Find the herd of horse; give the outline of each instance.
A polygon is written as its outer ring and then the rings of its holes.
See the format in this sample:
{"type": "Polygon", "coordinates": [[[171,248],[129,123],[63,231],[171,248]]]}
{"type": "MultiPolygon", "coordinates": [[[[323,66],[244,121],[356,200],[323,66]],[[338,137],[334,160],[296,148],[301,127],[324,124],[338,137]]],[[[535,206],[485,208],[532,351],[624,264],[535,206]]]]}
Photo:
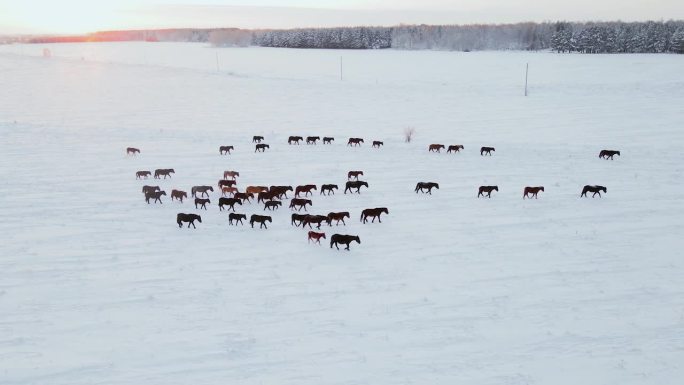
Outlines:
{"type": "MultiPolygon", "coordinates": [[[[263,210],[276,210],[282,206],[282,199],[290,199],[289,209],[297,212],[291,214],[291,225],[304,228],[308,226],[310,230],[307,235],[308,242],[320,243],[320,239],[327,239],[325,233],[313,231],[313,224],[319,231],[322,224],[339,226],[340,221],[346,226],[345,218],[350,218],[350,212],[331,212],[325,215],[300,214],[301,210],[308,212],[307,207],[313,207],[313,201],[306,198],[313,195],[313,191],[319,191],[319,196],[334,195],[339,188],[337,184],[322,184],[319,190],[316,185],[310,184],[295,186],[246,186],[243,192],[238,191],[237,180],[241,173],[233,170],[226,170],[217,185],[221,195],[218,200],[219,211],[228,210],[229,225],[243,225],[247,218],[246,214],[236,213],[236,206],[254,202],[264,204],[263,210]],[[287,192],[293,192],[294,197],[288,198],[287,192]]],[[[207,205],[211,204],[209,192],[215,192],[212,185],[198,185],[191,188],[191,196],[194,200],[195,208],[207,210],[207,205]]],[[[361,193],[361,187],[369,188],[369,183],[358,179],[365,174],[360,170],[348,171],[343,193],[361,193]]],[[[360,212],[360,222],[364,224],[368,222],[374,223],[376,219],[381,223],[381,214],[390,214],[387,207],[366,208],[360,212]]],[[[150,170],[140,170],[135,173],[137,179],[147,179],[153,176],[156,180],[170,178],[175,174],[175,169],[156,169],[153,174],[150,170]]],[[[157,186],[144,185],[142,189],[146,203],[163,203],[161,198],[167,194],[157,186]]],[[[358,235],[333,234],[330,239],[330,249],[334,246],[339,250],[338,244],[346,245],[348,251],[352,242],[362,243],[358,235]]],[[[181,229],[186,222],[188,227],[196,228],[195,222],[202,223],[201,215],[191,213],[177,213],[176,222],[181,229]]],[[[464,145],[429,144],[428,151],[437,153],[446,148],[448,153],[464,151],[464,145]]],[[[607,192],[607,187],[598,185],[585,185],[579,197],[587,197],[590,192],[593,198],[607,192]]],[[[417,182],[414,192],[432,195],[432,190],[441,188],[437,182],[417,182]]],[[[315,145],[321,138],[317,136],[289,136],[288,145],[299,145],[303,140],[309,145],[315,145]]],[[[259,228],[268,228],[267,223],[272,223],[272,216],[252,214],[249,219],[250,226],[254,229],[254,223],[259,224],[259,228]]],[[[538,199],[538,193],[545,191],[543,186],[527,187],[523,190],[523,199],[538,199]]],[[[479,186],[477,197],[491,198],[492,192],[500,190],[496,185],[479,186]]],[[[189,197],[186,191],[172,189],[170,196],[172,201],[176,200],[181,203],[189,197]]],[[[263,143],[264,136],[254,136],[255,152],[262,152],[269,148],[268,144],[263,143]]],[[[621,156],[620,151],[612,150],[601,150],[598,158],[613,160],[615,155],[621,156]]],[[[359,146],[364,143],[364,139],[351,137],[346,146],[359,146]]],[[[495,151],[494,147],[482,146],[479,154],[492,156],[495,151]]],[[[234,146],[220,146],[220,155],[229,154],[234,150],[234,146]]],[[[128,147],[126,153],[133,156],[141,153],[138,148],[128,147]]],[[[334,141],[334,137],[323,137],[322,142],[329,145],[334,141]]],[[[379,148],[385,144],[381,141],[372,141],[372,147],[379,148]]]]}

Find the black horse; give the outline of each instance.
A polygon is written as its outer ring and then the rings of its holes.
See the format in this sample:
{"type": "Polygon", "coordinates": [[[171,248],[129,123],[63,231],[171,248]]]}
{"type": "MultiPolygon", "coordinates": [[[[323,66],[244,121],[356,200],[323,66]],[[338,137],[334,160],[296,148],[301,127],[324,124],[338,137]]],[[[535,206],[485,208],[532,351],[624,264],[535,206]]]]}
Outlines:
{"type": "Polygon", "coordinates": [[[237,223],[243,224],[244,226],[243,219],[246,220],[246,215],[244,214],[229,213],[229,225],[233,225],[233,221],[235,221],[237,226],[237,223]]]}
{"type": "Polygon", "coordinates": [[[481,155],[487,154],[491,156],[492,154],[490,153],[495,152],[495,147],[488,147],[484,146],[486,147],[481,147],[481,155]]]}
{"type": "Polygon", "coordinates": [[[601,152],[600,150],[599,158],[609,159],[613,160],[614,155],[616,155],[621,156],[620,151],[610,150],[602,150],[601,152]]]}
{"type": "Polygon", "coordinates": [[[334,191],[332,190],[337,190],[338,188],[339,187],[335,184],[324,184],[322,185],[321,186],[320,195],[326,195],[325,192],[327,192],[327,195],[333,194],[334,196],[334,191]]]}
{"type": "Polygon", "coordinates": [[[338,251],[339,249],[338,244],[342,244],[346,245],[345,250],[350,250],[350,243],[354,241],[361,245],[361,242],[359,236],[347,235],[337,234],[333,234],[330,240],[330,249],[334,244],[338,251]]]}
{"type": "Polygon", "coordinates": [[[377,216],[378,219],[380,224],[381,222],[381,214],[384,213],[389,214],[388,209],[384,207],[379,207],[381,208],[374,208],[364,209],[361,214],[360,219],[363,223],[367,223],[367,219],[368,217],[372,217],[372,224],[377,216]]]}
{"type": "Polygon", "coordinates": [[[482,196],[484,197],[486,192],[488,198],[491,198],[491,194],[493,190],[498,192],[498,186],[480,186],[478,190],[478,199],[481,195],[482,196]]]}
{"type": "Polygon", "coordinates": [[[427,190],[427,193],[431,195],[431,191],[434,187],[435,188],[439,189],[439,185],[438,183],[430,182],[418,182],[415,189],[416,194],[419,190],[420,191],[424,193],[426,192],[423,190],[427,190]]]}
{"type": "Polygon", "coordinates": [[[272,222],[272,218],[269,216],[265,216],[254,214],[250,216],[250,224],[253,229],[255,222],[260,223],[260,228],[264,227],[267,229],[266,221],[267,222],[272,222]]]}
{"type": "Polygon", "coordinates": [[[596,196],[598,194],[600,198],[601,196],[601,192],[607,193],[607,189],[605,186],[595,185],[585,185],[580,196],[581,197],[586,197],[588,192],[589,192],[593,193],[592,198],[596,196]]]}
{"type": "Polygon", "coordinates": [[[332,137],[324,137],[323,140],[323,144],[332,144],[332,141],[334,141],[334,138],[332,137]]]}
{"type": "Polygon", "coordinates": [[[353,194],[352,189],[356,188],[356,192],[360,194],[360,189],[362,186],[369,187],[368,183],[364,181],[348,181],[347,183],[346,181],[346,186],[344,192],[345,195],[347,191],[351,191],[349,192],[353,194]]]}
{"type": "Polygon", "coordinates": [[[150,203],[150,199],[154,199],[155,204],[157,201],[161,204],[162,202],[160,197],[166,195],[165,191],[152,191],[150,192],[146,192],[145,195],[145,199],[148,204],[150,203]]]}
{"type": "Polygon", "coordinates": [[[271,147],[267,144],[260,143],[255,146],[255,152],[265,152],[265,149],[271,147]]]}
{"type": "Polygon", "coordinates": [[[262,143],[260,142],[264,140],[264,137],[262,136],[253,136],[253,143],[262,143]]]}
{"type": "Polygon", "coordinates": [[[235,149],[234,148],[233,146],[220,146],[220,154],[222,155],[226,154],[230,154],[230,151],[235,149]]]}
{"type": "Polygon", "coordinates": [[[230,198],[220,197],[218,203],[220,210],[221,211],[222,211],[224,206],[228,206],[228,210],[233,209],[231,210],[235,211],[235,209],[234,205],[237,204],[242,205],[242,201],[240,199],[234,198],[230,198]]]}
{"type": "Polygon", "coordinates": [[[200,215],[195,214],[191,214],[179,213],[177,216],[177,223],[179,226],[179,228],[182,228],[182,223],[184,222],[188,222],[188,229],[192,224],[193,228],[196,228],[194,221],[196,220],[202,223],[202,220],[200,215]]]}
{"type": "Polygon", "coordinates": [[[320,137],[318,136],[308,136],[306,140],[306,144],[311,144],[315,145],[318,140],[320,140],[320,137]]]}

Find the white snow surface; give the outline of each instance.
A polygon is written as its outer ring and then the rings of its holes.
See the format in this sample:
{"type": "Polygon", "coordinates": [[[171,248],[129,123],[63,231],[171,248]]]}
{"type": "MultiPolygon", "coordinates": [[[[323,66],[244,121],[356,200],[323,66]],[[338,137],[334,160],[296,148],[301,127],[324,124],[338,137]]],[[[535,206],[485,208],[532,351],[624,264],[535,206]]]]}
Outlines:
{"type": "MultiPolygon", "coordinates": [[[[684,375],[684,240],[684,155],[684,55],[565,55],[519,52],[442,52],[298,50],[258,48],[216,49],[200,44],[150,43],[0,46],[0,384],[512,384],[680,384],[684,375]],[[146,184],[186,190],[197,184],[215,185],[225,169],[240,171],[239,186],[337,183],[342,189],[349,170],[363,170],[370,187],[359,195],[314,196],[310,212],[351,211],[347,226],[322,227],[326,233],[358,234],[363,242],[346,251],[307,243],[305,230],[290,226],[288,205],[275,212],[268,230],[228,226],[227,213],[218,211],[216,191],[206,212],[164,197],[164,204],[145,204],[140,188],[146,184]],[[334,145],[287,146],[288,135],[335,136],[334,145]],[[360,224],[358,215],[363,208],[383,206],[390,210],[381,224],[360,224]],[[135,171],[174,168],[177,173],[167,180],[135,180],[135,171]],[[203,215],[196,229],[179,229],[174,220],[178,211],[203,215]],[[464,144],[461,154],[427,153],[430,143],[464,144]],[[604,184],[609,191],[601,198],[579,198],[584,184],[604,184]],[[439,182],[432,196],[413,193],[417,181],[439,182]],[[252,135],[264,135],[271,149],[255,155],[252,135]],[[476,199],[478,185],[499,185],[491,199],[476,199]],[[545,185],[537,200],[522,200],[522,188],[545,185]],[[613,162],[596,157],[602,148],[623,151],[613,162]],[[530,63],[530,96],[523,97],[524,64],[530,63]],[[404,143],[401,131],[409,125],[417,129],[413,143],[404,143]],[[362,147],[348,148],[345,140],[353,135],[367,139],[362,147]],[[484,145],[497,147],[493,157],[481,157],[477,149],[484,145]],[[234,154],[219,156],[219,145],[235,145],[234,154]],[[128,145],[142,149],[140,156],[125,156],[128,145]],[[371,149],[370,140],[384,140],[383,148],[371,149]],[[40,57],[47,46],[54,57],[40,57]],[[344,81],[338,77],[341,56],[344,81]]],[[[263,213],[263,207],[254,203],[237,208],[245,214],[263,213]]]]}

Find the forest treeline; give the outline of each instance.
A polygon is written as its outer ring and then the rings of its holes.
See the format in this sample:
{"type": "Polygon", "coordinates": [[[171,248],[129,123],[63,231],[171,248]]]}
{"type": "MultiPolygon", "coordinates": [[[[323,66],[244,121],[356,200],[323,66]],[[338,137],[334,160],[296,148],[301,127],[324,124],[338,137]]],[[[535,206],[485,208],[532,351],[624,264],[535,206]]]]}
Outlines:
{"type": "Polygon", "coordinates": [[[88,41],[165,41],[208,42],[216,46],[250,46],[323,49],[380,49],[389,48],[413,50],[425,49],[463,51],[488,50],[551,50],[559,52],[600,53],[684,53],[684,21],[618,22],[560,22],[465,25],[402,25],[391,27],[351,27],[250,30],[232,28],[210,29],[178,29],[98,32],[84,36],[50,37],[34,37],[27,40],[33,43],[88,41]]]}

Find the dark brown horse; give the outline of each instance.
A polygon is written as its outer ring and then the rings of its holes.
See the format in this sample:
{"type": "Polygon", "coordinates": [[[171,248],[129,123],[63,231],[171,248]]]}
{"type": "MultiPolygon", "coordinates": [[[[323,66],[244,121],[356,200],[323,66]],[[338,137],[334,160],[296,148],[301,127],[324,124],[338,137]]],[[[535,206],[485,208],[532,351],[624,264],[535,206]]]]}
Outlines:
{"type": "Polygon", "coordinates": [[[135,155],[140,153],[140,150],[136,148],[133,147],[129,147],[126,149],[127,155],[135,155]]]}
{"type": "Polygon", "coordinates": [[[384,213],[388,214],[388,209],[384,207],[379,207],[381,208],[374,208],[364,209],[361,214],[360,219],[362,223],[367,223],[367,219],[368,217],[372,217],[372,224],[377,216],[380,224],[381,222],[381,214],[384,213]]]}
{"type": "Polygon", "coordinates": [[[265,152],[265,148],[266,149],[271,147],[267,144],[260,143],[255,146],[255,152],[265,152]]]}
{"type": "Polygon", "coordinates": [[[441,152],[441,149],[443,149],[446,147],[442,144],[430,144],[429,147],[429,152],[441,152]]]}
{"type": "Polygon", "coordinates": [[[320,195],[326,195],[325,192],[329,193],[327,195],[333,194],[334,196],[334,191],[332,190],[338,190],[338,186],[335,184],[325,184],[321,185],[320,195]]]}
{"type": "Polygon", "coordinates": [[[462,149],[464,149],[464,146],[462,145],[449,145],[447,149],[447,153],[455,152],[459,152],[462,149]]]}
{"type": "Polygon", "coordinates": [[[264,137],[262,136],[253,136],[253,143],[262,143],[260,142],[264,140],[264,137]]]}
{"type": "Polygon", "coordinates": [[[288,144],[292,145],[293,143],[298,145],[300,144],[299,142],[303,140],[303,137],[299,136],[290,136],[288,139],[288,144]]]}
{"type": "Polygon", "coordinates": [[[278,208],[282,205],[282,202],[280,201],[275,201],[271,200],[273,201],[266,201],[264,204],[264,211],[267,209],[272,211],[277,209],[278,208]]]}
{"type": "Polygon", "coordinates": [[[146,185],[142,187],[142,193],[145,194],[149,193],[150,192],[161,191],[160,187],[158,186],[152,186],[146,185]]]}
{"type": "Polygon", "coordinates": [[[307,216],[307,214],[301,214],[293,213],[291,216],[291,225],[293,225],[297,227],[301,224],[302,224],[304,220],[307,216]]]}
{"type": "Polygon", "coordinates": [[[326,234],[322,232],[320,233],[313,231],[309,231],[308,234],[308,242],[311,242],[313,239],[314,243],[316,243],[321,244],[320,239],[326,239],[326,234]]]}
{"type": "Polygon", "coordinates": [[[147,179],[150,175],[151,177],[151,172],[149,171],[137,171],[136,174],[136,179],[140,179],[142,178],[147,179]]]}
{"type": "MultiPolygon", "coordinates": [[[[195,204],[196,209],[198,209],[198,205],[202,208],[206,210],[207,210],[206,205],[206,204],[211,203],[209,198],[195,198],[194,202],[195,204]]],[[[222,199],[226,199],[224,198],[219,198],[222,199]]]]}
{"type": "Polygon", "coordinates": [[[175,173],[175,170],[173,169],[156,169],[154,173],[154,177],[155,179],[159,179],[163,174],[164,178],[165,180],[168,175],[169,179],[171,176],[170,174],[175,173]]]}
{"type": "Polygon", "coordinates": [[[345,195],[347,191],[350,191],[350,193],[353,193],[352,189],[356,188],[356,192],[360,194],[360,189],[362,186],[369,187],[368,183],[364,181],[348,181],[347,183],[346,181],[346,186],[344,192],[345,195]]]}
{"type": "Polygon", "coordinates": [[[235,209],[234,205],[237,204],[242,205],[242,201],[238,199],[234,198],[228,198],[220,197],[218,203],[220,210],[221,211],[222,211],[224,206],[228,206],[228,210],[232,209],[235,213],[235,209]]]}
{"type": "Polygon", "coordinates": [[[323,144],[332,144],[332,141],[334,141],[334,138],[332,137],[324,137],[323,140],[323,144]]]}
{"type": "Polygon", "coordinates": [[[620,151],[610,150],[602,150],[601,152],[600,150],[599,158],[609,159],[613,160],[614,155],[616,155],[621,156],[620,151]]]}
{"type": "Polygon", "coordinates": [[[230,146],[220,146],[220,154],[222,155],[226,154],[230,154],[230,151],[235,149],[234,148],[231,144],[230,146]]]}
{"type": "Polygon", "coordinates": [[[231,179],[233,180],[237,179],[235,178],[240,176],[239,172],[235,171],[229,170],[228,171],[224,171],[223,178],[224,179],[231,179]]]}
{"type": "Polygon", "coordinates": [[[274,191],[266,191],[258,193],[257,198],[257,202],[264,202],[273,200],[278,197],[278,193],[274,191]]]}
{"type": "Polygon", "coordinates": [[[248,201],[249,202],[254,196],[253,194],[249,193],[242,193],[238,192],[233,195],[233,198],[241,200],[244,204],[244,201],[248,201]]]}
{"type": "Polygon", "coordinates": [[[350,219],[350,213],[348,212],[331,212],[327,215],[327,219],[328,225],[332,226],[331,225],[332,221],[335,220],[336,222],[336,226],[339,225],[340,220],[346,227],[346,223],[344,220],[345,217],[350,219]]]}
{"type": "Polygon", "coordinates": [[[190,214],[180,213],[178,214],[177,215],[177,223],[179,226],[179,228],[182,228],[182,223],[187,221],[188,225],[188,229],[192,224],[193,228],[196,228],[194,221],[196,220],[202,223],[201,216],[196,214],[190,214]]]}
{"type": "Polygon", "coordinates": [[[418,193],[418,191],[425,193],[424,189],[428,191],[426,192],[431,195],[431,191],[434,187],[435,188],[439,189],[439,184],[434,182],[418,182],[415,188],[415,192],[418,193]]]}
{"type": "Polygon", "coordinates": [[[524,190],[523,199],[528,198],[534,197],[536,200],[538,192],[543,191],[541,192],[545,191],[543,186],[533,187],[529,187],[529,186],[524,188],[524,190]]]}
{"type": "Polygon", "coordinates": [[[354,241],[361,245],[361,242],[359,236],[347,235],[338,234],[334,234],[331,238],[330,243],[330,249],[334,244],[338,251],[339,249],[338,244],[342,244],[346,246],[345,250],[350,250],[350,243],[354,241]]]}
{"type": "Polygon", "coordinates": [[[600,198],[601,196],[601,192],[607,193],[607,188],[603,186],[597,185],[585,185],[582,191],[581,196],[581,197],[585,196],[585,198],[588,192],[589,192],[593,193],[592,198],[596,196],[598,194],[600,198]]]}
{"type": "Polygon", "coordinates": [[[187,193],[183,191],[174,189],[171,192],[171,199],[172,201],[175,199],[179,200],[182,204],[184,198],[187,198],[187,193]]]}
{"type": "Polygon", "coordinates": [[[349,171],[348,174],[348,180],[352,179],[353,178],[356,180],[358,180],[358,177],[364,175],[363,171],[349,171]]]}
{"type": "Polygon", "coordinates": [[[365,141],[361,138],[349,138],[347,145],[348,146],[360,146],[365,141]]]}
{"type": "Polygon", "coordinates": [[[304,209],[304,211],[307,211],[306,208],[307,203],[310,207],[312,205],[312,201],[308,199],[293,198],[290,203],[289,208],[293,209],[297,208],[298,211],[301,211],[301,209],[304,209]]]}
{"type": "Polygon", "coordinates": [[[372,143],[372,147],[377,148],[378,148],[384,145],[384,142],[380,141],[373,141],[372,143]]]}
{"type": "Polygon", "coordinates": [[[484,146],[486,147],[481,147],[481,152],[480,150],[481,156],[487,154],[491,156],[492,154],[490,153],[495,152],[495,148],[493,147],[488,147],[484,146]]]}
{"type": "Polygon", "coordinates": [[[312,194],[311,191],[313,190],[317,190],[317,189],[316,185],[311,184],[307,185],[301,185],[296,187],[295,190],[295,196],[298,197],[300,193],[304,193],[306,197],[307,195],[312,194]]]}
{"type": "Polygon", "coordinates": [[[480,186],[478,190],[478,199],[481,195],[482,196],[484,197],[486,192],[488,198],[491,198],[491,194],[493,190],[498,192],[498,186],[480,186]]]}
{"type": "Polygon", "coordinates": [[[246,215],[244,214],[229,213],[229,225],[233,225],[233,221],[235,221],[237,226],[237,223],[243,224],[244,226],[243,219],[246,220],[246,215]]]}
{"type": "Polygon", "coordinates": [[[288,198],[287,195],[287,191],[293,191],[293,190],[292,186],[270,186],[269,191],[277,193],[277,196],[281,198],[288,198]]]}
{"type": "Polygon", "coordinates": [[[217,182],[219,188],[226,187],[231,187],[236,185],[238,183],[234,180],[228,179],[222,179],[217,182]]]}
{"type": "Polygon", "coordinates": [[[250,216],[250,224],[253,229],[255,222],[260,223],[260,228],[263,227],[267,228],[266,222],[272,222],[272,218],[269,216],[265,216],[254,214],[250,216]]]}
{"type": "Polygon", "coordinates": [[[207,196],[208,198],[209,194],[206,192],[209,191],[213,192],[214,191],[212,186],[208,186],[204,185],[205,186],[193,186],[191,189],[191,196],[196,198],[197,194],[197,193],[201,193],[201,196],[207,196]]]}
{"type": "Polygon", "coordinates": [[[307,224],[311,229],[312,227],[311,225],[312,223],[317,225],[317,229],[320,229],[320,227],[323,222],[327,222],[327,216],[321,215],[306,215],[302,222],[302,228],[304,228],[307,224]]]}
{"type": "Polygon", "coordinates": [[[158,201],[160,204],[164,202],[161,201],[161,196],[165,196],[166,195],[165,191],[151,191],[153,192],[149,192],[145,193],[145,199],[148,204],[150,203],[150,199],[154,199],[155,204],[158,201]]]}
{"type": "Polygon", "coordinates": [[[320,137],[318,136],[308,136],[306,140],[306,144],[311,144],[315,145],[318,140],[320,140],[320,137]]]}

